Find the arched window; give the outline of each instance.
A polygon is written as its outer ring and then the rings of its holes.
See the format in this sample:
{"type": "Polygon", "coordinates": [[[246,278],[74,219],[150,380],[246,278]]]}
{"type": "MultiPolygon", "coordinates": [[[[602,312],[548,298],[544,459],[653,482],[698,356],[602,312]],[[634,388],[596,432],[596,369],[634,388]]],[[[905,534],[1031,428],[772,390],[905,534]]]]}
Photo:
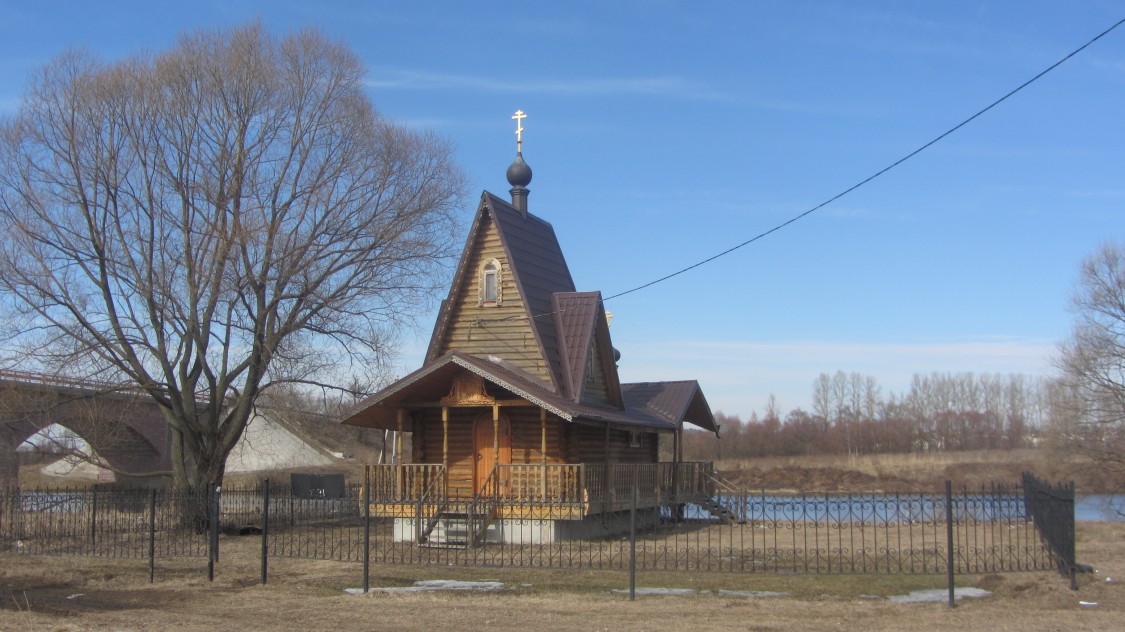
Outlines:
{"type": "Polygon", "coordinates": [[[479,301],[481,305],[500,305],[502,301],[502,267],[500,263],[497,259],[489,259],[482,265],[480,273],[480,288],[479,301]]]}

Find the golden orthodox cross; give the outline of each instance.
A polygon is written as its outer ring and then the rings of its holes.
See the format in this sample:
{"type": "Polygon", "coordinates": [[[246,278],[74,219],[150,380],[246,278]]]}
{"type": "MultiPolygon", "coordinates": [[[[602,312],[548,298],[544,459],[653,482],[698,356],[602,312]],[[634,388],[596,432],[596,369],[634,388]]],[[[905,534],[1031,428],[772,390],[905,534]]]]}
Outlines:
{"type": "Polygon", "coordinates": [[[522,133],[524,129],[522,126],[522,120],[528,116],[521,110],[517,110],[514,116],[511,118],[517,121],[517,128],[515,132],[517,139],[517,153],[522,152],[522,133]]]}

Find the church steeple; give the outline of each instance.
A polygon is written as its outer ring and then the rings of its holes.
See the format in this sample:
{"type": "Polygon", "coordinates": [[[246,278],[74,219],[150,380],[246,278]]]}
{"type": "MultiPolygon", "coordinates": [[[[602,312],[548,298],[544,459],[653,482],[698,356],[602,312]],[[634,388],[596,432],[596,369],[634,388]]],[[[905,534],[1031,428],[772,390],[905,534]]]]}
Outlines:
{"type": "Polygon", "coordinates": [[[527,200],[529,193],[527,186],[532,180],[532,171],[522,157],[522,134],[524,130],[522,120],[528,116],[521,110],[517,110],[512,119],[517,120],[517,127],[515,132],[517,141],[517,156],[506,172],[507,180],[512,187],[510,191],[513,207],[517,210],[526,218],[528,213],[528,207],[527,200]]]}

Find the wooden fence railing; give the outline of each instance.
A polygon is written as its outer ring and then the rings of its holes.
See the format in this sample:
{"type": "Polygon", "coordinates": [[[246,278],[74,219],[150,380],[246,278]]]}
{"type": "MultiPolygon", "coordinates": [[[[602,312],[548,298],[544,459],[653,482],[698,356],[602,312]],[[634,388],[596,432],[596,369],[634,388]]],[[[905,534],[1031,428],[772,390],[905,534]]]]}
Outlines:
{"type": "MultiPolygon", "coordinates": [[[[712,463],[686,463],[616,464],[506,464],[498,466],[490,493],[502,503],[511,502],[557,506],[583,506],[592,513],[624,510],[631,506],[634,486],[637,490],[637,505],[646,507],[696,501],[711,495],[713,491],[710,475],[714,473],[712,463]]],[[[435,480],[446,476],[445,467],[436,464],[370,465],[371,497],[373,503],[415,504],[425,496],[433,496],[435,480]]]]}

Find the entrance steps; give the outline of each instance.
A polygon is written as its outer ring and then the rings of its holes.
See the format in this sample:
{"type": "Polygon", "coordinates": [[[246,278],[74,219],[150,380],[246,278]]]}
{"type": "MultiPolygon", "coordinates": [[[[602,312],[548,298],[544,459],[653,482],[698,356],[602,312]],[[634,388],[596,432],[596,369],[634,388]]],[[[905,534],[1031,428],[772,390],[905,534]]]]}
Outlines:
{"type": "Polygon", "coordinates": [[[496,514],[473,512],[469,507],[463,508],[449,508],[439,512],[431,521],[419,539],[419,544],[433,548],[468,548],[482,544],[487,530],[496,514]]]}

